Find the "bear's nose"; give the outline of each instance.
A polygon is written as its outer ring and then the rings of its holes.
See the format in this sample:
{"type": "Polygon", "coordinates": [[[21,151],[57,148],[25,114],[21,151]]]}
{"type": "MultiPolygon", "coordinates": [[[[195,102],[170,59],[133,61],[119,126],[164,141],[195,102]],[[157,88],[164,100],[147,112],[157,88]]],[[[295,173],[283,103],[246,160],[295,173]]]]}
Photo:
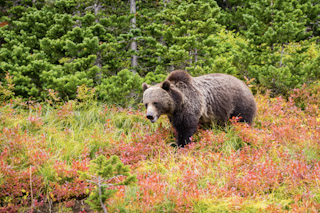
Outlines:
{"type": "Polygon", "coordinates": [[[151,115],[147,115],[146,117],[150,120],[153,120],[155,118],[151,115]]]}

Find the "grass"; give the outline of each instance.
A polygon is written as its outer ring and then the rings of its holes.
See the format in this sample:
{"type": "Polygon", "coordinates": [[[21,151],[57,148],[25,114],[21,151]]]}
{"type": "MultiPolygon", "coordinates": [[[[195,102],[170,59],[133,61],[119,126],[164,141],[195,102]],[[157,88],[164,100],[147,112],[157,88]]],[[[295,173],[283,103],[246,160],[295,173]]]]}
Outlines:
{"type": "Polygon", "coordinates": [[[0,110],[0,212],[39,211],[50,209],[55,212],[88,212],[92,211],[82,201],[88,197],[93,187],[89,182],[81,178],[81,174],[88,171],[91,161],[101,154],[108,158],[113,155],[117,155],[125,165],[130,165],[131,173],[137,176],[138,181],[135,186],[119,187],[115,196],[106,202],[109,212],[295,212],[316,212],[320,207],[320,107],[320,86],[294,90],[288,100],[280,97],[271,98],[267,95],[257,95],[258,113],[253,128],[243,124],[235,123],[225,128],[199,129],[193,137],[193,142],[185,148],[178,149],[171,146],[174,141],[174,131],[165,116],[153,125],[145,119],[143,110],[123,109],[97,103],[93,100],[70,101],[66,103],[58,104],[53,107],[48,104],[26,104],[15,100],[1,104],[0,110]],[[304,109],[299,108],[303,104],[304,109]]]}

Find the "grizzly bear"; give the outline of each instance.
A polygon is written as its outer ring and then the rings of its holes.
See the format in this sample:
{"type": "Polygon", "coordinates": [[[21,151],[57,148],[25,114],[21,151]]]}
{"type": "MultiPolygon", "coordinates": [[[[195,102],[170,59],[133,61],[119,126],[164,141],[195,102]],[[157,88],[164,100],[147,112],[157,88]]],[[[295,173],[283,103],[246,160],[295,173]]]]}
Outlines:
{"type": "Polygon", "coordinates": [[[220,125],[225,125],[230,118],[238,116],[242,122],[246,122],[252,124],[256,111],[256,104],[253,96],[250,90],[244,82],[230,75],[218,73],[214,74],[209,74],[197,77],[193,77],[185,71],[181,70],[177,70],[170,73],[165,81],[154,86],[150,86],[145,83],[142,84],[143,92],[143,102],[146,108],[147,112],[146,116],[151,122],[155,122],[162,114],[167,115],[169,119],[176,131],[177,135],[177,146],[183,147],[190,142],[190,138],[196,131],[199,124],[204,125],[210,125],[214,123],[220,125]]]}

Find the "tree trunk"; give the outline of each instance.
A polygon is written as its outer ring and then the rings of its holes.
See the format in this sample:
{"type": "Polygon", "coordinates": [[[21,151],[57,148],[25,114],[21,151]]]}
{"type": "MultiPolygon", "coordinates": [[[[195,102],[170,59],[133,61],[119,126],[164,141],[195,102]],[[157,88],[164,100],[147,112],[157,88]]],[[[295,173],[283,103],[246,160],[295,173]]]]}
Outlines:
{"type": "MultiPolygon", "coordinates": [[[[130,14],[134,14],[134,16],[130,21],[131,25],[131,29],[135,29],[136,27],[136,15],[135,17],[136,11],[136,1],[134,0],[130,0],[130,14]]],[[[136,54],[134,54],[133,53],[131,60],[131,65],[133,68],[138,66],[138,58],[136,54]]],[[[131,50],[132,50],[136,53],[137,51],[137,45],[136,38],[134,37],[131,43],[131,50]]],[[[136,72],[134,69],[133,72],[136,72]]]]}
{"type": "Polygon", "coordinates": [[[169,70],[171,72],[175,70],[175,66],[174,65],[170,65],[169,70]]]}
{"type": "Polygon", "coordinates": [[[195,64],[198,60],[198,52],[196,47],[194,50],[194,62],[195,64]]]}
{"type": "MultiPolygon", "coordinates": [[[[97,66],[100,68],[100,73],[99,71],[96,75],[97,82],[99,82],[100,84],[102,77],[102,57],[101,50],[100,50],[96,53],[97,57],[95,64],[97,66]]],[[[96,18],[95,22],[98,23],[99,23],[98,14],[100,11],[101,5],[99,1],[97,0],[94,4],[93,6],[94,12],[96,18]]]]}
{"type": "Polygon", "coordinates": [[[99,11],[101,7],[101,6],[100,2],[96,1],[94,4],[94,6],[93,6],[96,19],[95,22],[98,23],[99,21],[99,19],[97,18],[99,11]]]}
{"type": "Polygon", "coordinates": [[[283,66],[283,62],[284,48],[284,44],[281,45],[281,50],[280,61],[279,66],[282,67],[283,66]]]}
{"type": "Polygon", "coordinates": [[[193,58],[192,54],[192,50],[190,48],[189,53],[189,66],[192,66],[193,58]]]}

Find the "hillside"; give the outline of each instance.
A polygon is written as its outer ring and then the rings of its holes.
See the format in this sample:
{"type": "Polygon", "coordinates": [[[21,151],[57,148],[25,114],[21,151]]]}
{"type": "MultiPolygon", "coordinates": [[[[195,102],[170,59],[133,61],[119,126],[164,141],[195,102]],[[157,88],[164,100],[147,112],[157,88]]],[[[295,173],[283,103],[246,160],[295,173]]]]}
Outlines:
{"type": "MultiPolygon", "coordinates": [[[[320,207],[320,143],[320,89],[319,85],[293,91],[288,100],[281,97],[271,98],[267,95],[256,95],[258,113],[253,128],[233,121],[225,128],[199,129],[192,139],[193,143],[184,148],[177,149],[170,145],[175,142],[173,130],[165,116],[153,125],[145,118],[143,110],[134,110],[101,105],[85,92],[79,92],[77,100],[63,103],[52,100],[42,104],[21,102],[21,99],[14,99],[0,106],[0,212],[30,212],[47,212],[49,208],[54,212],[91,212],[90,207],[83,202],[95,188],[91,178],[83,178],[83,174],[91,174],[89,168],[93,167],[92,160],[102,155],[108,157],[117,155],[124,164],[130,167],[130,174],[137,176],[137,183],[126,186],[109,186],[117,191],[106,203],[109,212],[254,212],[258,211],[269,212],[316,212],[320,207]]],[[[108,183],[120,181],[120,177],[108,179],[108,183]]]]}

